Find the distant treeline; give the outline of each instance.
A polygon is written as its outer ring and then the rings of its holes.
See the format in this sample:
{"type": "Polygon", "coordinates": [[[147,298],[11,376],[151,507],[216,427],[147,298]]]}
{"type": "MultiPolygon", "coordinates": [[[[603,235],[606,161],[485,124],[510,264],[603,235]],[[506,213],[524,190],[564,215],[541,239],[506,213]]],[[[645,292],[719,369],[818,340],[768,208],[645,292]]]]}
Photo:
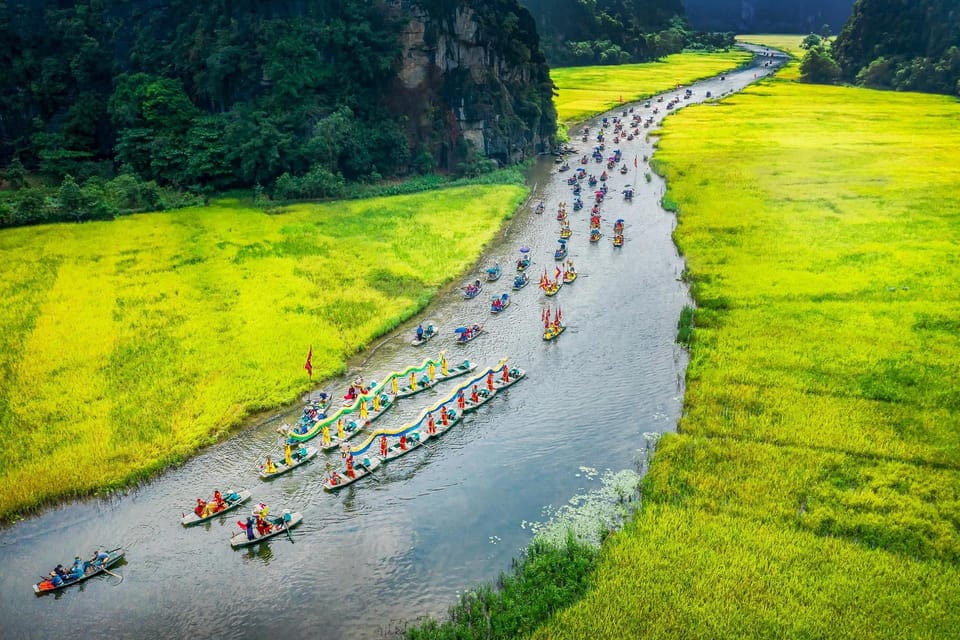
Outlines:
{"type": "Polygon", "coordinates": [[[569,66],[603,64],[618,64],[653,60],[689,48],[721,48],[733,45],[733,34],[695,32],[686,24],[682,0],[521,0],[537,21],[544,53],[552,66],[569,66]]]}

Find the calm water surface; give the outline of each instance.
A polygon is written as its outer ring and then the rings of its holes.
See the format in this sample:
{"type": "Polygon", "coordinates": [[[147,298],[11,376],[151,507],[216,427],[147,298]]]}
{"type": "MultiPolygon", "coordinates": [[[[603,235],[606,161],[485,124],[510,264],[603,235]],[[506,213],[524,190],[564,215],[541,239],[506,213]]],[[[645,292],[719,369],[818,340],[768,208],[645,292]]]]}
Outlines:
{"type": "MultiPolygon", "coordinates": [[[[580,467],[616,470],[633,467],[645,443],[643,434],[673,430],[681,409],[685,354],[674,342],[677,317],[690,298],[679,278],[684,266],[670,238],[676,219],[658,206],[665,186],[656,176],[647,184],[643,156],[653,153],[641,130],[640,139],[615,145],[608,133],[606,155],[619,146],[631,173],[610,172],[610,196],[602,206],[604,238],[597,244],[588,243],[588,208],[572,214],[572,192],[549,158],[535,170],[536,198],[547,202],[543,216],[524,208],[464,282],[479,277],[494,260],[504,265],[504,276],[478,299],[465,302],[456,291],[447,292],[417,320],[431,320],[443,333],[423,348],[409,346],[415,321],[366,352],[347,377],[323,386],[339,396],[355,373],[374,380],[446,349],[452,362],[467,358],[484,367],[505,356],[528,373],[527,379],[507,390],[440,439],[378,470],[378,481],[367,479],[335,495],[323,493],[324,460],[319,459],[268,484],[257,479],[255,463],[274,446],[278,421],[299,416],[299,403],[280,416],[265,420],[128,495],[68,504],[0,532],[5,565],[0,577],[1,637],[50,639],[70,629],[87,637],[312,637],[342,639],[377,637],[424,614],[442,615],[463,591],[497,576],[532,538],[528,523],[599,485],[598,478],[580,473],[580,467]],[[231,550],[227,540],[236,529],[237,512],[204,526],[182,529],[179,514],[215,488],[250,489],[276,513],[285,507],[304,512],[304,522],[293,531],[294,544],[282,536],[248,550],[231,550]],[[125,578],[99,577],[55,595],[36,597],[29,586],[54,565],[101,545],[126,547],[127,562],[115,570],[125,578]],[[554,217],[559,201],[567,201],[573,235],[568,246],[581,277],[550,300],[535,284],[544,269],[553,275],[558,223],[554,217]],[[531,247],[533,283],[514,295],[513,304],[499,317],[488,314],[488,294],[510,290],[519,246],[531,247]],[[560,305],[569,330],[554,343],[542,342],[540,315],[546,304],[560,305]],[[489,332],[464,347],[454,343],[453,327],[472,322],[485,323],[489,332]],[[612,248],[612,224],[617,217],[625,219],[625,247],[612,248]],[[626,203],[619,193],[627,183],[637,186],[635,200],[626,203]]],[[[771,70],[761,60],[754,67],[695,85],[690,103],[738,89],[771,70]]],[[[400,426],[458,383],[450,381],[433,391],[402,400],[375,424],[380,427],[400,426]]],[[[588,154],[596,142],[581,143],[578,136],[573,145],[588,154]]],[[[604,166],[591,161],[586,170],[599,175],[604,166]]],[[[594,135],[598,119],[588,122],[594,135]]]]}

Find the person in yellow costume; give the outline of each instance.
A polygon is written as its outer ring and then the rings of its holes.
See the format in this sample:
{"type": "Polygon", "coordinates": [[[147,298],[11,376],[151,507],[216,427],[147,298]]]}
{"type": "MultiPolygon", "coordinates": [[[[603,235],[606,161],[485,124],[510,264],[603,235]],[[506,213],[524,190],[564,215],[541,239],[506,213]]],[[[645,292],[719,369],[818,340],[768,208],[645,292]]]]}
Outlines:
{"type": "Polygon", "coordinates": [[[381,404],[380,395],[378,394],[374,396],[373,403],[373,408],[375,412],[379,412],[381,408],[381,404]]]}
{"type": "Polygon", "coordinates": [[[447,360],[444,355],[441,354],[441,373],[445,378],[448,374],[448,365],[447,360]]]}
{"type": "Polygon", "coordinates": [[[393,377],[391,383],[392,391],[394,395],[398,394],[398,381],[396,377],[393,377]]]}
{"type": "Polygon", "coordinates": [[[292,466],[293,462],[292,461],[292,452],[290,443],[286,441],[284,448],[284,462],[287,467],[292,466]]]}
{"type": "Polygon", "coordinates": [[[269,474],[276,473],[277,469],[273,461],[272,460],[271,456],[267,456],[264,468],[264,471],[269,474]]]}
{"type": "Polygon", "coordinates": [[[324,444],[331,444],[331,439],[330,434],[329,425],[324,425],[322,431],[322,440],[324,444]]]}
{"type": "Polygon", "coordinates": [[[428,367],[428,374],[430,381],[434,380],[435,376],[435,366],[433,362],[431,362],[428,367]]]}
{"type": "Polygon", "coordinates": [[[360,404],[360,408],[359,412],[361,419],[367,420],[368,414],[367,401],[363,400],[360,404]]]}
{"type": "Polygon", "coordinates": [[[410,386],[411,390],[417,390],[416,376],[415,372],[411,372],[410,377],[410,386]]]}
{"type": "Polygon", "coordinates": [[[343,422],[342,418],[337,421],[337,433],[338,437],[341,441],[345,439],[345,434],[344,429],[343,422]]]}

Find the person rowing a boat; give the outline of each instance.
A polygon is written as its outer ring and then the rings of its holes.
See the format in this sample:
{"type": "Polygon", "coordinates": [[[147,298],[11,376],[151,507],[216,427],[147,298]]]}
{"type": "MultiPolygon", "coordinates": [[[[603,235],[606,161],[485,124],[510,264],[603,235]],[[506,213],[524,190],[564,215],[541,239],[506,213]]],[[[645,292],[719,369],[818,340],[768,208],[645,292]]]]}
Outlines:
{"type": "Polygon", "coordinates": [[[238,526],[245,531],[248,540],[255,540],[255,535],[253,531],[255,521],[252,516],[248,516],[245,521],[241,520],[237,522],[238,526]]]}

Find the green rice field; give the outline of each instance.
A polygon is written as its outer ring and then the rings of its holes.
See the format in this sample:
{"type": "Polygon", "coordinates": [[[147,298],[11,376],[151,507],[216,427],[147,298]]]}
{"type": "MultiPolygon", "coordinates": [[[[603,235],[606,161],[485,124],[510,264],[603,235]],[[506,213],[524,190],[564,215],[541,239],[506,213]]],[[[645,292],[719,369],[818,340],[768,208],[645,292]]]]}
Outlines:
{"type": "Polygon", "coordinates": [[[55,500],[120,486],[185,458],[198,448],[220,439],[252,412],[284,404],[312,386],[302,366],[312,344],[315,381],[342,371],[347,358],[424,307],[441,286],[469,266],[528,192],[518,185],[475,185],[395,197],[290,206],[278,213],[244,208],[226,199],[211,207],[127,216],[114,221],[15,228],[0,231],[0,250],[4,257],[0,293],[0,444],[5,453],[0,459],[0,515],[6,519],[55,500]]]}
{"type": "Polygon", "coordinates": [[[559,90],[555,100],[559,120],[569,125],[613,108],[622,102],[637,101],[674,88],[678,85],[686,85],[700,79],[713,76],[740,66],[751,59],[751,54],[739,49],[726,52],[673,54],[657,62],[610,66],[568,67],[551,69],[551,77],[559,90]]]}
{"type": "Polygon", "coordinates": [[[664,437],[644,483],[644,507],[628,527],[605,542],[588,595],[533,633],[534,638],[955,638],[960,636],[960,317],[960,180],[956,151],[960,146],[960,104],[950,97],[801,84],[783,78],[764,81],[715,105],[692,106],[667,119],[655,160],[668,181],[668,198],[678,205],[677,243],[686,257],[696,302],[684,413],[677,434],[664,437]]]}

